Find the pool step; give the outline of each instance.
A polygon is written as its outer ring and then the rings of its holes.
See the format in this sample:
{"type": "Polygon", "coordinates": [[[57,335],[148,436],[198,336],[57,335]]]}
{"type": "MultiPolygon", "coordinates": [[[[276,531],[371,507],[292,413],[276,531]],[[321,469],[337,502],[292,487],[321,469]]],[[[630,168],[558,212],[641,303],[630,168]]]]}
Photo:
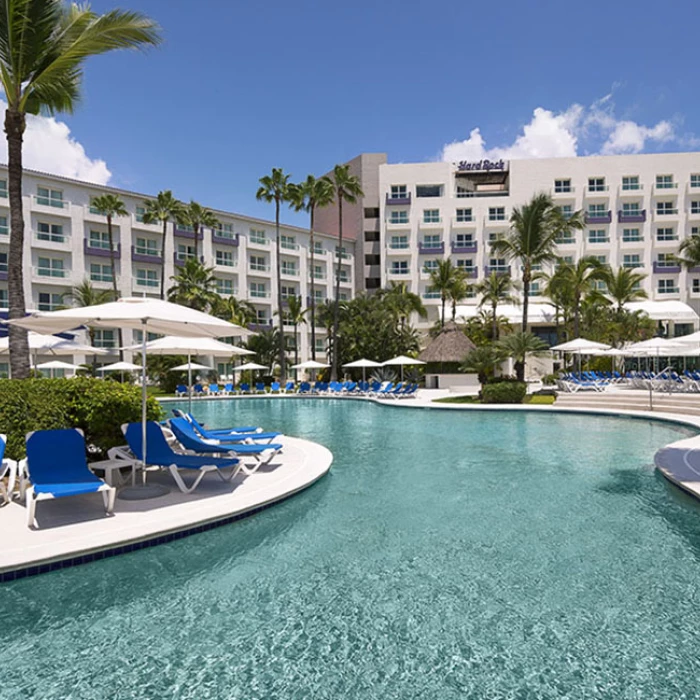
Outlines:
{"type": "MultiPolygon", "coordinates": [[[[587,393],[559,394],[556,402],[559,406],[587,408],[602,408],[637,411],[649,411],[649,394],[645,392],[604,392],[597,394],[587,393]]],[[[690,395],[662,394],[654,393],[653,398],[653,412],[660,412],[677,413],[688,415],[700,416],[700,395],[690,395]]]]}

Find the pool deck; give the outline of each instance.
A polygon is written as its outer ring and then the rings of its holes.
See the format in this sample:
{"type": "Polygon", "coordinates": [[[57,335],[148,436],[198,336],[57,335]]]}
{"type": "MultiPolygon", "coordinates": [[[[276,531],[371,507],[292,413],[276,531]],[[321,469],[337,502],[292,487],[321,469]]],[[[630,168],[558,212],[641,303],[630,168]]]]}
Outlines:
{"type": "MultiPolygon", "coordinates": [[[[232,482],[226,483],[214,474],[207,475],[192,494],[181,494],[168,472],[148,471],[148,481],[172,487],[168,495],[144,501],[124,501],[117,497],[113,516],[106,517],[101,497],[95,494],[39,502],[35,513],[39,529],[27,528],[25,505],[15,501],[0,509],[0,531],[4,534],[0,557],[0,581],[9,580],[106,557],[182,537],[242,517],[288,497],[310,486],[324,476],[330,469],[333,457],[329,450],[316,443],[286,436],[282,439],[283,451],[266,466],[249,476],[239,473],[232,482]]],[[[185,474],[188,484],[192,477],[185,474]]]]}

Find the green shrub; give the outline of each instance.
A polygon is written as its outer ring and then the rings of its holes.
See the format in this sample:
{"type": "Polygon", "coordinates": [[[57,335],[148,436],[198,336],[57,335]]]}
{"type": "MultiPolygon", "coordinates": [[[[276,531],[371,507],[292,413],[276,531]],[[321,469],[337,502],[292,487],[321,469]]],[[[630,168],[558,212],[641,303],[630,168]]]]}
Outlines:
{"type": "Polygon", "coordinates": [[[482,399],[484,403],[511,404],[518,404],[522,402],[526,394],[526,384],[523,382],[514,382],[509,381],[493,384],[488,384],[482,387],[482,399]]]}
{"type": "MultiPolygon", "coordinates": [[[[91,458],[102,459],[109,448],[125,442],[120,428],[122,423],[138,422],[141,418],[141,387],[86,377],[78,377],[70,379],[50,379],[0,380],[0,432],[7,434],[8,440],[6,457],[17,459],[25,457],[25,433],[32,431],[76,427],[81,428],[91,449],[91,458]]],[[[161,420],[163,412],[156,400],[151,398],[147,404],[147,415],[150,420],[161,420]]]]}

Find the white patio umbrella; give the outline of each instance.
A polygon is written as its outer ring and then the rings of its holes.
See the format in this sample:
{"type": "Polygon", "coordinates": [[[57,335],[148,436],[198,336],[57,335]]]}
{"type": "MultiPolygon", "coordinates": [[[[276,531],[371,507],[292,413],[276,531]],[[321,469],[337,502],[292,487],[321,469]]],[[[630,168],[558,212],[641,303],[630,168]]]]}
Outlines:
{"type": "Polygon", "coordinates": [[[102,372],[115,371],[119,371],[121,374],[121,379],[123,383],[124,375],[123,377],[125,371],[131,372],[132,371],[137,371],[141,369],[141,366],[130,362],[122,361],[100,367],[97,371],[102,372]]]}
{"type": "Polygon", "coordinates": [[[200,370],[212,370],[213,368],[209,366],[194,362],[189,362],[170,368],[170,371],[186,371],[190,372],[193,370],[197,371],[200,370]]]}
{"type": "Polygon", "coordinates": [[[700,330],[691,334],[677,337],[673,338],[673,343],[680,343],[695,344],[700,343],[700,330]]]}
{"type": "MultiPolygon", "coordinates": [[[[50,333],[64,332],[85,325],[97,328],[110,328],[117,327],[135,329],[142,331],[143,342],[141,347],[142,363],[142,438],[144,464],[147,464],[146,415],[147,394],[146,389],[146,349],[148,332],[189,337],[219,337],[250,334],[247,330],[218,318],[193,309],[157,299],[131,297],[89,307],[73,308],[50,312],[36,312],[26,317],[8,322],[31,331],[50,333]]],[[[167,488],[156,485],[131,487],[126,496],[139,499],[158,496],[168,492],[167,488]],[[140,493],[133,493],[134,489],[138,489],[140,493]]]]}
{"type": "Polygon", "coordinates": [[[382,366],[382,363],[377,362],[363,358],[359,360],[344,364],[343,367],[348,368],[362,368],[363,384],[366,380],[366,368],[374,368],[382,366]]]}
{"type": "Polygon", "coordinates": [[[404,366],[419,365],[423,365],[427,364],[426,362],[419,360],[415,358],[411,358],[406,356],[398,356],[382,363],[382,366],[401,366],[400,374],[401,378],[401,382],[403,382],[404,366]]]}
{"type": "MultiPolygon", "coordinates": [[[[47,354],[57,356],[61,356],[81,354],[103,355],[108,353],[108,350],[85,345],[72,340],[52,335],[28,332],[28,341],[30,353],[33,354],[35,365],[38,354],[47,354]]],[[[0,354],[9,354],[9,337],[0,338],[0,354]]]]}
{"type": "Polygon", "coordinates": [[[596,351],[606,350],[611,349],[609,345],[602,343],[588,340],[584,338],[576,338],[576,339],[551,347],[550,350],[563,352],[571,354],[578,355],[578,360],[579,374],[581,370],[581,355],[586,354],[592,354],[596,351]]]}
{"type": "Polygon", "coordinates": [[[35,369],[43,369],[51,371],[51,377],[54,378],[54,370],[58,369],[67,370],[72,370],[74,371],[81,368],[81,366],[70,363],[65,362],[58,360],[49,361],[35,365],[35,369]]]}
{"type": "Polygon", "coordinates": [[[268,369],[268,367],[254,362],[250,362],[237,366],[235,366],[232,368],[234,372],[240,371],[251,370],[263,370],[268,369]]]}
{"type": "MultiPolygon", "coordinates": [[[[671,356],[682,353],[687,346],[665,338],[659,337],[655,337],[647,340],[629,345],[625,348],[625,352],[631,355],[645,357],[652,357],[656,358],[657,362],[656,370],[658,371],[658,358],[662,356],[671,356]]],[[[652,382],[649,380],[649,409],[653,410],[653,389],[652,382]]]]}
{"type": "Polygon", "coordinates": [[[292,366],[292,369],[305,369],[313,371],[312,380],[316,380],[316,370],[326,368],[330,366],[329,364],[323,363],[313,360],[308,360],[306,361],[292,366]]]}

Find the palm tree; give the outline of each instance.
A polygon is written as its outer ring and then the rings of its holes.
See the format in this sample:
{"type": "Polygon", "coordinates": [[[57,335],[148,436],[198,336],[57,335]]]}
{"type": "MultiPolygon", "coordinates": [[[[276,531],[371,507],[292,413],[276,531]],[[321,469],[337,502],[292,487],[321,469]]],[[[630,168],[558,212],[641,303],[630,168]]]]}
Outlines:
{"type": "Polygon", "coordinates": [[[391,312],[399,323],[400,331],[403,332],[408,321],[412,313],[416,313],[421,318],[427,318],[427,312],[420,296],[409,291],[408,286],[406,282],[399,282],[391,281],[389,287],[380,291],[379,295],[388,306],[391,312]]]}
{"type": "Polygon", "coordinates": [[[441,327],[444,327],[446,303],[461,271],[453,265],[451,259],[445,260],[437,260],[437,266],[430,271],[430,286],[440,293],[442,307],[441,316],[441,327]]]}
{"type": "Polygon", "coordinates": [[[343,200],[354,205],[359,197],[364,196],[359,178],[349,173],[349,165],[335,165],[331,179],[335,188],[336,199],[338,206],[338,232],[337,265],[335,285],[335,304],[332,343],[333,350],[331,372],[331,380],[337,380],[338,372],[338,364],[337,339],[339,320],[340,282],[341,277],[343,253],[343,200]]]}
{"type": "Polygon", "coordinates": [[[607,294],[612,300],[616,307],[618,314],[622,311],[625,304],[637,300],[646,299],[648,296],[646,291],[640,288],[640,283],[646,278],[645,274],[636,272],[627,268],[621,267],[615,272],[610,268],[602,268],[600,278],[604,282],[607,288],[607,294]]]}
{"type": "Polygon", "coordinates": [[[291,183],[288,188],[289,201],[296,211],[307,211],[310,217],[309,234],[310,258],[310,304],[311,326],[311,349],[312,359],[316,360],[315,335],[315,317],[316,301],[315,296],[314,229],[315,209],[327,206],[333,203],[335,196],[333,181],[325,176],[318,179],[312,175],[308,175],[306,180],[298,184],[291,183]]]}
{"type": "Polygon", "coordinates": [[[677,258],[681,265],[689,269],[695,267],[700,266],[700,236],[694,235],[683,240],[679,247],[679,255],[677,258]]]}
{"type": "Polygon", "coordinates": [[[560,319],[562,319],[565,327],[568,325],[573,308],[573,296],[572,291],[569,285],[567,263],[561,263],[556,266],[554,271],[550,273],[538,273],[537,277],[544,282],[543,294],[550,299],[555,309],[555,325],[557,341],[561,343],[560,326],[560,319]]]}
{"type": "MultiPolygon", "coordinates": [[[[118,196],[110,193],[106,193],[93,199],[91,205],[96,210],[98,214],[105,216],[107,221],[108,237],[113,294],[115,300],[119,298],[115,260],[115,249],[113,237],[113,217],[128,217],[128,212],[124,203],[118,196]]],[[[118,327],[119,349],[119,355],[120,361],[123,361],[124,354],[122,349],[123,345],[122,329],[118,327]]]]}
{"type": "Polygon", "coordinates": [[[545,353],[548,349],[547,343],[537,336],[529,332],[520,331],[509,334],[497,342],[497,349],[507,357],[511,357],[514,361],[516,373],[516,377],[518,381],[524,381],[524,373],[526,356],[530,354],[539,356],[545,353]]]}
{"type": "MultiPolygon", "coordinates": [[[[284,338],[283,302],[281,284],[281,256],[280,233],[280,210],[281,204],[289,199],[289,175],[284,173],[281,168],[273,168],[271,174],[259,179],[260,186],[257,191],[256,198],[269,203],[275,202],[276,256],[277,306],[279,337],[284,338]]],[[[279,354],[280,376],[281,381],[284,382],[286,375],[286,360],[283,340],[281,341],[278,350],[279,354]]]]}
{"type": "Polygon", "coordinates": [[[307,322],[305,317],[307,310],[303,308],[302,300],[302,296],[289,296],[287,302],[286,321],[293,326],[294,348],[294,353],[295,365],[299,363],[298,346],[299,348],[298,337],[298,326],[307,322]]]}
{"type": "Polygon", "coordinates": [[[503,360],[503,355],[498,346],[492,344],[488,344],[473,348],[464,359],[460,367],[460,371],[470,373],[477,373],[480,384],[485,385],[494,374],[494,369],[496,365],[503,360]]]}
{"type": "Polygon", "coordinates": [[[275,358],[279,356],[280,346],[284,353],[284,345],[281,341],[281,336],[278,329],[271,329],[262,331],[251,336],[246,343],[246,348],[255,353],[259,362],[271,368],[275,361],[275,358]]]}
{"type": "Polygon", "coordinates": [[[500,274],[491,270],[489,276],[475,286],[475,291],[482,296],[478,305],[481,307],[488,304],[491,310],[492,333],[491,336],[493,341],[499,340],[499,321],[497,313],[498,304],[514,304],[518,301],[516,297],[510,293],[516,288],[509,274],[500,274]]]}
{"type": "Polygon", "coordinates": [[[251,303],[245,300],[238,299],[232,296],[227,298],[218,296],[215,301],[212,308],[212,313],[218,317],[245,328],[249,325],[255,323],[257,316],[255,308],[251,303]]]}
{"type": "Polygon", "coordinates": [[[457,274],[453,282],[448,291],[448,296],[451,302],[452,310],[451,318],[453,322],[456,320],[456,310],[457,304],[467,296],[472,286],[467,280],[465,272],[459,268],[457,268],[457,274]]]}
{"type": "Polygon", "coordinates": [[[214,276],[214,269],[207,267],[197,259],[189,258],[172,278],[174,285],[168,290],[168,297],[169,301],[201,311],[206,311],[215,304],[218,297],[216,291],[216,280],[214,276]]]}
{"type": "Polygon", "coordinates": [[[165,299],[165,252],[167,236],[167,225],[170,220],[176,221],[183,216],[185,207],[182,202],[175,198],[170,190],[166,190],[158,193],[156,200],[146,200],[144,203],[145,212],[143,217],[144,223],[157,223],[162,222],[161,270],[160,293],[160,298],[165,299]]]}
{"type": "MultiPolygon", "coordinates": [[[[89,57],[118,49],[135,48],[158,44],[160,40],[159,28],[154,22],[138,12],[114,10],[101,15],[94,13],[87,5],[81,6],[61,0],[0,0],[0,78],[7,106],[5,114],[5,129],[8,145],[8,184],[11,224],[8,273],[9,319],[22,318],[26,313],[23,281],[24,221],[22,207],[22,146],[27,114],[72,112],[80,97],[84,62],[89,57]]],[[[9,336],[11,375],[17,379],[29,376],[30,362],[26,331],[10,325],[9,336]]]]}
{"type": "Polygon", "coordinates": [[[199,261],[198,239],[199,233],[205,226],[213,229],[219,226],[220,222],[214,213],[197,202],[191,201],[186,205],[182,205],[178,219],[178,223],[192,227],[194,235],[194,244],[195,258],[199,261]]]}
{"type": "Polygon", "coordinates": [[[514,208],[510,220],[510,230],[506,236],[491,243],[491,250],[494,255],[502,255],[512,261],[519,261],[522,268],[523,304],[522,330],[527,331],[529,292],[533,268],[544,263],[553,262],[556,258],[556,238],[560,235],[584,228],[583,216],[579,210],[566,218],[549,195],[542,193],[533,197],[528,204],[514,208]]]}
{"type": "Polygon", "coordinates": [[[586,256],[581,258],[574,264],[562,263],[559,270],[562,282],[568,289],[571,300],[571,309],[573,316],[573,337],[578,338],[580,334],[580,326],[581,304],[583,298],[594,290],[594,283],[603,279],[605,275],[605,267],[594,256],[586,256]]]}

